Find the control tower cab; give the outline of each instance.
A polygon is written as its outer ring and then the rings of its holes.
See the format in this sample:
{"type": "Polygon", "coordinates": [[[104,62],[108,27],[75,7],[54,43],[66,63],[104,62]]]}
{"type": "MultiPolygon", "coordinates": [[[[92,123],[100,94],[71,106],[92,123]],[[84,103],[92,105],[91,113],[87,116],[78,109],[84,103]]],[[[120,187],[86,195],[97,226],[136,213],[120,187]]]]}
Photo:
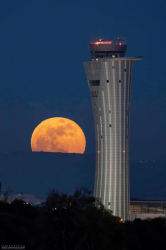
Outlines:
{"type": "Polygon", "coordinates": [[[126,48],[127,50],[127,45],[118,38],[118,41],[114,43],[113,41],[104,41],[103,39],[99,39],[98,41],[90,43],[89,45],[89,49],[92,56],[92,59],[101,58],[116,58],[123,57],[125,56],[126,48]]]}

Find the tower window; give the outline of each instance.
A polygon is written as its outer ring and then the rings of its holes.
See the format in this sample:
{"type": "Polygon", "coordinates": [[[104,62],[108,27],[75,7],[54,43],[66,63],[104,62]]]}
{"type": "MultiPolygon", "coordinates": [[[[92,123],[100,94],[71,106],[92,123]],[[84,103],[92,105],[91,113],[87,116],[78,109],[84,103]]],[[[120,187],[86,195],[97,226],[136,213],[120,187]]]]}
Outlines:
{"type": "Polygon", "coordinates": [[[116,68],[114,67],[116,66],[112,66],[112,69],[116,68]]]}
{"type": "Polygon", "coordinates": [[[111,113],[111,110],[109,110],[109,113],[111,113]]]}
{"type": "Polygon", "coordinates": [[[109,83],[109,80],[107,80],[107,83],[109,83]]]}
{"type": "Polygon", "coordinates": [[[101,140],[103,138],[101,135],[101,140]]]}
{"type": "Polygon", "coordinates": [[[111,205],[111,202],[108,202],[108,205],[111,205]]]}
{"type": "Polygon", "coordinates": [[[121,80],[119,80],[119,83],[121,83],[121,80]]]}
{"type": "Polygon", "coordinates": [[[126,69],[123,70],[126,72],[126,69]]]}
{"type": "Polygon", "coordinates": [[[100,80],[90,80],[89,83],[90,86],[99,86],[100,84],[100,80]]]}
{"type": "Polygon", "coordinates": [[[93,97],[97,97],[98,95],[98,91],[91,91],[91,96],[93,97]]]}
{"type": "Polygon", "coordinates": [[[111,124],[109,124],[109,127],[111,127],[111,124]]]}

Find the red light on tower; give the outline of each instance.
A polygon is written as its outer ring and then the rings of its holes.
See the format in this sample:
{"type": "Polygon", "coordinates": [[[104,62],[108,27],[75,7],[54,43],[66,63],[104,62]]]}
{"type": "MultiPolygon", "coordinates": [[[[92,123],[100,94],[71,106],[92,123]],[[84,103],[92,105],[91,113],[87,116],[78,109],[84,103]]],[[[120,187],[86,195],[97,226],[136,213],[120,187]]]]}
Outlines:
{"type": "Polygon", "coordinates": [[[121,152],[125,153],[127,151],[124,150],[121,152]]]}
{"type": "Polygon", "coordinates": [[[98,41],[90,43],[93,44],[98,45],[101,44],[112,44],[112,41],[102,41],[101,39],[98,41]]]}
{"type": "Polygon", "coordinates": [[[97,151],[98,154],[100,154],[100,151],[97,151]]]}

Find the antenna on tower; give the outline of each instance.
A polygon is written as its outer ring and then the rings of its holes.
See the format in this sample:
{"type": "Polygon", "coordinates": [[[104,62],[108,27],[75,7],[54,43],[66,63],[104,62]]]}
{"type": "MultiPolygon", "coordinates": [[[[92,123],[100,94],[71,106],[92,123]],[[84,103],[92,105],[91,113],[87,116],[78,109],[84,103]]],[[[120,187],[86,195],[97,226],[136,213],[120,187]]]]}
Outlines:
{"type": "Polygon", "coordinates": [[[123,45],[121,44],[126,44],[125,41],[125,39],[121,37],[118,37],[116,43],[116,44],[123,45]]]}

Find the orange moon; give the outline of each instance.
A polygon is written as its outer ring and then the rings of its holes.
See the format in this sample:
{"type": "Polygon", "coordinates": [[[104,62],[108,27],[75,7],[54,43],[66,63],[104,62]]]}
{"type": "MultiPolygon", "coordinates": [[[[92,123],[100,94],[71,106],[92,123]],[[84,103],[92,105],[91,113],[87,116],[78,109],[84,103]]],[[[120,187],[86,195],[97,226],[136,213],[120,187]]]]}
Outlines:
{"type": "Polygon", "coordinates": [[[31,141],[31,148],[33,152],[37,152],[41,151],[46,152],[51,152],[72,153],[76,153],[83,154],[85,150],[86,144],[86,139],[84,133],[80,127],[73,121],[69,119],[60,117],[56,117],[54,118],[50,118],[43,121],[35,128],[32,134],[31,141]]]}

